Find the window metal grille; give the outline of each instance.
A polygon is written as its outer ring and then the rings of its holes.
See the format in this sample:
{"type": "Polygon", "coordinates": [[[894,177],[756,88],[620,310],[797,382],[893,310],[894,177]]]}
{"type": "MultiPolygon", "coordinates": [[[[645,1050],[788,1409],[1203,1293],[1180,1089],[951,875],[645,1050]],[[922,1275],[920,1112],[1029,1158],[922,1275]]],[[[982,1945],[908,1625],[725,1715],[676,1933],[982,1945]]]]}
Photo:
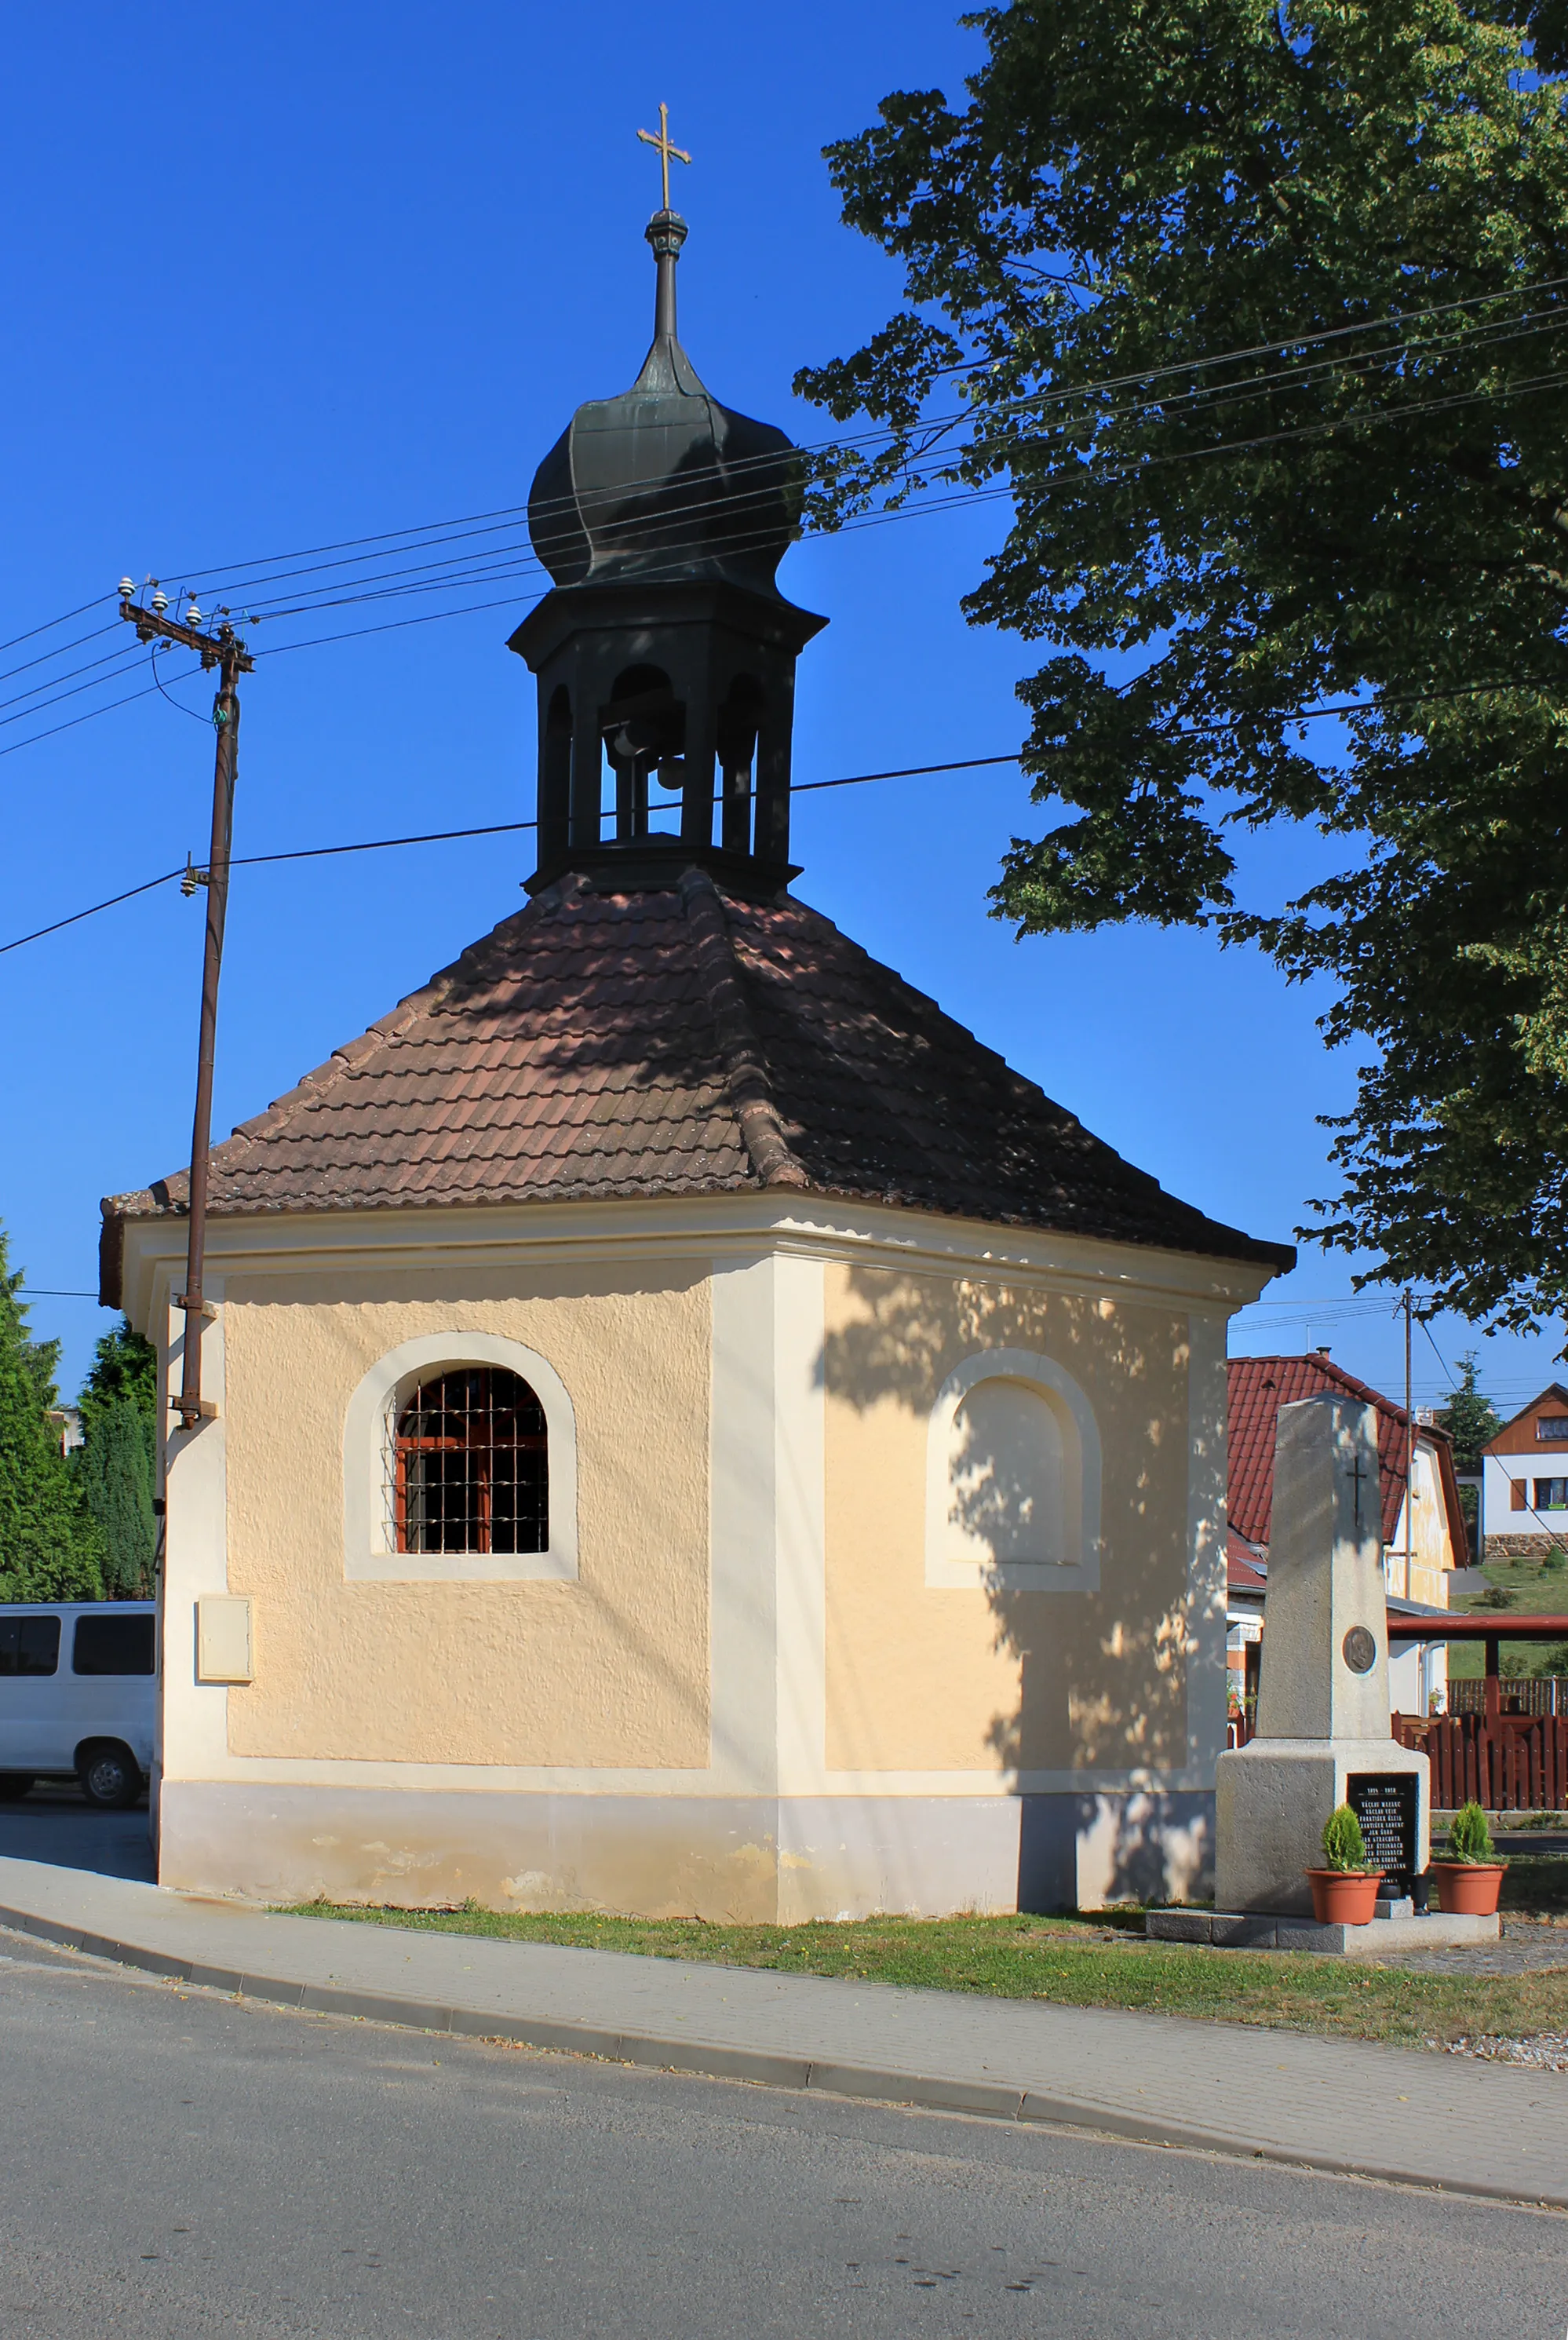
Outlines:
{"type": "Polygon", "coordinates": [[[543,1409],[531,1387],[517,1374],[500,1368],[471,1367],[449,1371],[420,1386],[405,1405],[396,1425],[395,1502],[398,1551],[418,1553],[513,1553],[548,1550],[548,1472],[547,1426],[543,1409]]]}

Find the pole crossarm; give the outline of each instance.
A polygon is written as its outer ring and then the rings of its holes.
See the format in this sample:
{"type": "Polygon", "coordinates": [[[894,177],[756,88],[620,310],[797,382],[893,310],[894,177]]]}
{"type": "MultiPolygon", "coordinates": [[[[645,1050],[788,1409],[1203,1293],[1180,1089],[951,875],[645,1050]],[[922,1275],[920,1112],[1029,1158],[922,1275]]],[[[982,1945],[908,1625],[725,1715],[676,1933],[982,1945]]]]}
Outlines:
{"type": "Polygon", "coordinates": [[[253,659],[230,626],[225,625],[213,636],[187,626],[132,600],[123,598],[119,605],[122,618],[133,622],[143,643],[159,638],[176,641],[199,653],[204,670],[231,662],[237,673],[253,672],[253,659]]]}

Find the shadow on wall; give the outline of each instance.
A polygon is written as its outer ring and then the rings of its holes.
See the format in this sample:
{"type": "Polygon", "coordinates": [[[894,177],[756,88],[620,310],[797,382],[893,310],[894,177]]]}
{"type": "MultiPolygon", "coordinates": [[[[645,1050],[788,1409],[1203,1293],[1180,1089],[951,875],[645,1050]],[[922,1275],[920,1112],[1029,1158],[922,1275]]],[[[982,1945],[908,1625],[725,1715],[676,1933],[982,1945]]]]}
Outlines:
{"type": "Polygon", "coordinates": [[[924,1427],[948,1374],[985,1350],[1014,1349],[1050,1356],[1079,1383],[1093,1408],[1102,1449],[1100,1591],[1011,1591],[1002,1579],[1009,1561],[1064,1558],[1078,1505],[1063,1474],[1076,1466],[1071,1442],[1051,1434],[1035,1451],[988,1404],[960,1409],[950,1463],[948,1530],[953,1545],[979,1557],[997,1649],[1019,1661],[1018,1705],[992,1717],[986,1737],[1001,1765],[1010,1771],[1096,1767],[1118,1770],[1181,1767],[1187,1762],[1188,1665],[1197,1647],[1188,1613],[1187,1332],[1185,1317],[1079,1296],[1011,1293],[1002,1285],[855,1268],[847,1278],[855,1320],[828,1334],[822,1364],[828,1393],[864,1412],[892,1400],[924,1427]]]}
{"type": "Polygon", "coordinates": [[[1150,1792],[1126,1796],[1075,1795],[1027,1796],[1022,1800],[1018,1889],[1018,1909],[1042,1915],[1127,1904],[1192,1901],[1212,1891],[1215,1838],[1213,1794],[1150,1792]]]}

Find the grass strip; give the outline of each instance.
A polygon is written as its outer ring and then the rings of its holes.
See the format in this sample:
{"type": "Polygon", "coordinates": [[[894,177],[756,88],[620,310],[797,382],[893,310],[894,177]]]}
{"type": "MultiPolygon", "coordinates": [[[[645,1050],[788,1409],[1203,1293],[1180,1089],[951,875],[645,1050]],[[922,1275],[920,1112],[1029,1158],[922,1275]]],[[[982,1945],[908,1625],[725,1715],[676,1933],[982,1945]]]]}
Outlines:
{"type": "Polygon", "coordinates": [[[286,1913],[401,1929],[582,1947],[673,1958],[1081,2006],[1138,2009],[1417,2046],[1484,2034],[1512,2036],[1568,2029],[1568,1932],[1561,1968],[1511,1977],[1416,1973],[1379,1963],[1148,1942],[1127,1924],[1017,1915],[929,1919],[892,1917],[791,1926],[711,1924],[694,1919],[646,1919],[597,1915],[495,1912],[477,1905],[416,1910],[336,1904],[322,1899],[292,1906],[286,1913]]]}
{"type": "MultiPolygon", "coordinates": [[[[1556,1918],[1568,1916],[1568,1854],[1510,1854],[1502,1887],[1501,1908],[1504,1913],[1556,1918]]],[[[1564,1956],[1568,1958],[1568,1938],[1564,1956]]]]}

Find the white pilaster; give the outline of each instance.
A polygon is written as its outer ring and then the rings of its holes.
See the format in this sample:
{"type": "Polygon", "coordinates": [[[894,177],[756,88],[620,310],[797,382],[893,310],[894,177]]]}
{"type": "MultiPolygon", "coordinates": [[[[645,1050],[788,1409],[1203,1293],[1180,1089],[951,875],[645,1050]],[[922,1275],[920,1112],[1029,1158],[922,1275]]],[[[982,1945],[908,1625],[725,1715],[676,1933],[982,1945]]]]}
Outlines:
{"type": "Polygon", "coordinates": [[[1188,1442],[1187,1647],[1186,1651],[1188,1774],[1211,1780],[1216,1760],[1226,1745],[1227,1687],[1227,1442],[1228,1400],[1227,1321],[1224,1316],[1194,1311],[1188,1314],[1188,1442]]]}
{"type": "MultiPolygon", "coordinates": [[[[204,1291],[218,1313],[206,1325],[202,1348],[202,1392],[217,1404],[217,1414],[185,1432],[170,1413],[165,1463],[165,1548],[163,1589],[160,1763],[162,1780],[220,1777],[227,1767],[227,1689],[196,1681],[196,1602],[200,1596],[227,1592],[226,1397],[223,1345],[223,1277],[208,1276],[204,1291]]],[[[182,1311],[168,1308],[166,1401],[177,1393],[182,1367],[185,1321],[182,1311]]]]}
{"type": "Polygon", "coordinates": [[[820,1258],[782,1253],[774,1258],[774,1351],[775,1393],[774,1432],[777,1589],[777,1718],[779,1791],[783,1795],[810,1793],[823,1782],[825,1759],[825,1483],[824,1266],[820,1258]]]}
{"type": "Polygon", "coordinates": [[[741,1794],[774,1794],[777,1786],[775,1503],[774,1399],[774,1260],[759,1254],[715,1261],[712,1285],[712,1383],[710,1422],[710,1631],[711,1766],[715,1788],[741,1794]]]}

